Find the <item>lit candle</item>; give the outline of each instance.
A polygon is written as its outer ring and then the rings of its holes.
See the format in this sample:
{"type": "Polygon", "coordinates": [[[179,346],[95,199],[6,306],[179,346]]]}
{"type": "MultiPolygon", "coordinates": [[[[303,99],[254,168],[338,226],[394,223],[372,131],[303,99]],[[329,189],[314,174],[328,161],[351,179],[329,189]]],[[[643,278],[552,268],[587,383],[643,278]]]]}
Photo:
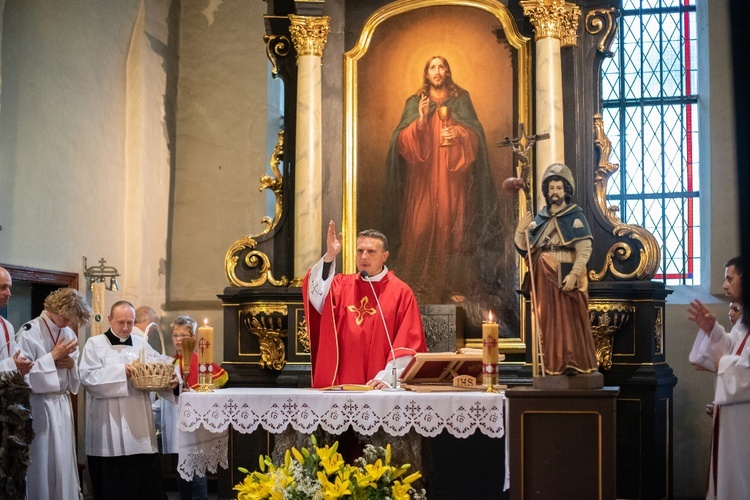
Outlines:
{"type": "Polygon", "coordinates": [[[198,328],[198,343],[199,365],[199,383],[201,386],[212,385],[213,352],[213,346],[214,328],[207,325],[208,320],[204,318],[204,324],[198,328]]]}
{"type": "Polygon", "coordinates": [[[498,324],[493,321],[491,310],[488,316],[488,320],[483,322],[482,326],[483,350],[483,384],[490,388],[498,383],[498,363],[499,359],[498,340],[498,324]]]}

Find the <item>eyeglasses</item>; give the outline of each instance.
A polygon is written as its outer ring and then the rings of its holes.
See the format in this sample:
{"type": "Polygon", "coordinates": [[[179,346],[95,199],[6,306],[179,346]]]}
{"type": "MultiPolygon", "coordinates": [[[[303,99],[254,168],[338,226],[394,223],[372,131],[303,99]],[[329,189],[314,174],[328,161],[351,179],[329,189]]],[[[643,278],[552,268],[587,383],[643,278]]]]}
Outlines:
{"type": "Polygon", "coordinates": [[[178,340],[178,339],[180,340],[184,338],[192,337],[193,336],[188,334],[186,335],[174,335],[173,333],[172,338],[173,339],[178,340]]]}

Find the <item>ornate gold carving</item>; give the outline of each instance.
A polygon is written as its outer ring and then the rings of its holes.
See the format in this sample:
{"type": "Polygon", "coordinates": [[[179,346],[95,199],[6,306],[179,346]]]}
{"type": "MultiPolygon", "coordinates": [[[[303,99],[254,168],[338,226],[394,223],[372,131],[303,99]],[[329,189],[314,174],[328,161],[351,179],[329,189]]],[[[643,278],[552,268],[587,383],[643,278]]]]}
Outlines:
{"type": "Polygon", "coordinates": [[[245,236],[233,244],[228,251],[225,257],[225,273],[228,281],[232,286],[251,287],[257,287],[262,285],[267,282],[275,286],[287,286],[289,281],[284,275],[278,280],[274,278],[271,268],[270,260],[267,255],[263,252],[254,249],[258,243],[250,236],[245,236]],[[258,277],[249,281],[245,281],[239,278],[236,274],[236,268],[240,258],[240,254],[245,250],[249,250],[245,255],[244,260],[244,265],[249,269],[257,269],[258,277]]]}
{"type": "Polygon", "coordinates": [[[577,5],[561,0],[524,0],[519,2],[524,11],[524,15],[528,16],[534,28],[535,40],[546,38],[555,38],[560,40],[562,47],[575,46],[577,42],[578,21],[582,12],[577,5]]]}
{"type": "Polygon", "coordinates": [[[283,158],[284,130],[279,130],[277,143],[271,156],[269,164],[274,176],[273,178],[266,174],[261,177],[259,191],[270,189],[274,192],[276,200],[274,218],[266,216],[261,219],[261,223],[266,226],[260,234],[246,236],[235,242],[225,254],[225,272],[228,282],[234,286],[257,287],[267,282],[275,286],[288,286],[289,280],[283,275],[279,280],[275,279],[271,270],[270,260],[265,253],[255,250],[257,239],[269,233],[277,226],[283,211],[283,195],[282,190],[283,178],[279,169],[279,164],[283,158]],[[237,276],[236,269],[241,253],[246,250],[251,250],[245,254],[244,265],[250,269],[257,269],[258,277],[250,281],[244,281],[237,276]]]}
{"type": "Polygon", "coordinates": [[[589,279],[593,281],[601,281],[609,271],[616,278],[645,280],[651,279],[658,267],[660,252],[656,239],[650,232],[640,226],[623,223],[616,215],[620,208],[616,206],[606,206],[606,188],[609,177],[619,169],[619,165],[608,161],[612,149],[611,142],[605,134],[602,115],[598,113],[594,115],[595,145],[600,153],[598,165],[594,175],[596,206],[612,226],[612,234],[616,236],[624,236],[629,235],[629,239],[638,241],[642,246],[639,250],[639,260],[636,269],[629,273],[620,272],[615,265],[615,258],[621,262],[631,258],[633,247],[627,242],[618,242],[612,245],[607,252],[603,268],[598,272],[593,270],[589,271],[589,279]]]}
{"type": "Polygon", "coordinates": [[[330,18],[326,16],[317,17],[290,15],[289,16],[291,22],[290,29],[291,37],[298,56],[311,55],[322,57],[323,50],[326,43],[328,34],[330,30],[329,22],[330,18]]]}
{"type": "MultiPolygon", "coordinates": [[[[261,314],[263,308],[258,308],[255,313],[243,314],[242,319],[245,326],[251,333],[259,338],[261,358],[258,365],[265,369],[281,370],[286,365],[286,351],[283,339],[287,337],[283,325],[281,316],[273,316],[267,313],[261,314]]],[[[286,316],[286,310],[283,315],[286,316]]],[[[253,310],[252,306],[249,310],[253,310]]]]}
{"type": "Polygon", "coordinates": [[[278,77],[279,68],[277,62],[277,57],[284,57],[289,54],[291,47],[289,39],[286,35],[264,35],[263,39],[266,43],[266,51],[268,59],[272,62],[272,74],[274,78],[278,77]]]}
{"type": "Polygon", "coordinates": [[[656,354],[663,354],[663,337],[664,333],[663,322],[663,309],[658,307],[656,317],[654,325],[654,334],[655,344],[654,346],[656,354]]]}
{"type": "Polygon", "coordinates": [[[605,302],[601,303],[589,303],[589,318],[591,325],[597,353],[598,364],[606,370],[612,369],[612,348],[615,333],[622,330],[623,325],[627,322],[635,311],[635,307],[631,304],[627,302],[616,302],[610,303],[605,302]]]}
{"type": "Polygon", "coordinates": [[[297,335],[296,335],[298,343],[302,346],[303,352],[307,353],[311,353],[311,347],[308,329],[307,327],[306,318],[303,317],[303,320],[297,324],[297,335]]]}
{"type": "Polygon", "coordinates": [[[283,179],[278,166],[283,159],[284,131],[283,129],[278,132],[277,143],[271,156],[269,163],[271,169],[274,176],[273,178],[266,174],[261,177],[259,191],[266,189],[271,189],[274,193],[276,202],[275,207],[274,219],[272,221],[267,215],[261,219],[261,223],[267,226],[261,234],[253,236],[256,238],[266,234],[276,227],[282,215],[283,203],[283,192],[282,194],[283,179]]]}
{"type": "Polygon", "coordinates": [[[253,316],[278,314],[284,316],[288,316],[288,308],[287,304],[281,303],[259,303],[243,304],[241,312],[242,315],[249,315],[253,316]]]}
{"type": "Polygon", "coordinates": [[[588,33],[594,35],[604,32],[597,45],[597,50],[610,58],[613,54],[609,49],[615,37],[617,29],[617,24],[615,21],[619,14],[616,8],[612,7],[607,9],[596,9],[588,12],[585,21],[585,26],[588,33]]]}

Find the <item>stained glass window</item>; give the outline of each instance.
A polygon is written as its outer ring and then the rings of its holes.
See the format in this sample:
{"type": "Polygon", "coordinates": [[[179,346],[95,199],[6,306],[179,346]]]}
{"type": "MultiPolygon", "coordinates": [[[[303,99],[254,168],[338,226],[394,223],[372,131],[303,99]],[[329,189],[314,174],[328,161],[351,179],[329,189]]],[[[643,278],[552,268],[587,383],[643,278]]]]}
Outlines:
{"type": "Polygon", "coordinates": [[[619,163],[620,169],[608,181],[607,204],[620,206],[619,217],[626,223],[642,226],[654,234],[661,248],[660,264],[655,278],[671,285],[699,285],[700,237],[698,159],[698,96],[695,0],[623,0],[617,36],[612,45],[614,57],[604,61],[602,75],[603,118],[606,132],[613,145],[612,162],[619,163]]]}

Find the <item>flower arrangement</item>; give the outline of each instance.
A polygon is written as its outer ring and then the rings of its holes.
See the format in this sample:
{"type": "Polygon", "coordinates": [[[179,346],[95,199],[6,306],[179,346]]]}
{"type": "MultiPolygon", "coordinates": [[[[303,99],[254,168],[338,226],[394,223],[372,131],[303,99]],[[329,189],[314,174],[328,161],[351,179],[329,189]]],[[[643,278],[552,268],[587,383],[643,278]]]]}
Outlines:
{"type": "Polygon", "coordinates": [[[405,476],[410,464],[396,466],[391,463],[391,448],[388,444],[385,449],[367,444],[363,455],[351,464],[346,464],[338,450],[338,441],[331,446],[319,447],[315,438],[311,435],[312,447],[300,450],[294,448],[286,451],[283,464],[274,465],[270,457],[261,455],[259,459],[259,470],[254,472],[239,468],[246,476],[243,481],[235,486],[238,500],[270,499],[275,500],[318,500],[343,498],[372,500],[381,499],[406,500],[410,499],[419,500],[426,499],[425,489],[417,492],[411,484],[422,476],[419,471],[405,476]]]}

